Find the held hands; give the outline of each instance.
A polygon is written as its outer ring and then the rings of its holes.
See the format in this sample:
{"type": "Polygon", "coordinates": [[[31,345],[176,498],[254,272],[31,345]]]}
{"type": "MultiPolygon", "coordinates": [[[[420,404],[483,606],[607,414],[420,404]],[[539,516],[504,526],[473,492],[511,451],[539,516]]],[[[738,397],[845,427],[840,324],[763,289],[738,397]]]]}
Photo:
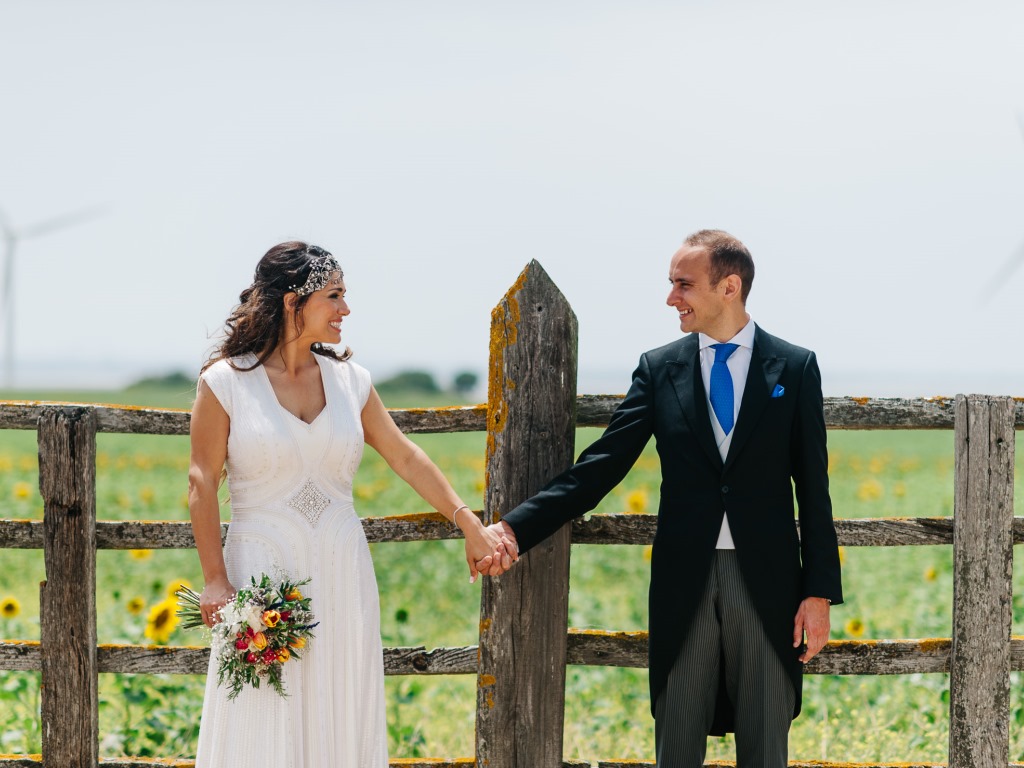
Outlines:
{"type": "Polygon", "coordinates": [[[211,581],[206,585],[200,596],[200,608],[203,621],[208,628],[212,628],[216,622],[214,615],[235,596],[236,590],[226,578],[211,581]]]}
{"type": "Polygon", "coordinates": [[[830,605],[828,599],[816,597],[808,597],[801,602],[794,621],[793,648],[799,648],[806,634],[806,647],[804,651],[799,657],[799,661],[805,664],[813,658],[827,643],[830,629],[830,621],[829,617],[830,605]]]}
{"type": "Polygon", "coordinates": [[[474,516],[466,516],[474,522],[468,525],[469,532],[464,530],[466,559],[470,572],[470,581],[474,583],[479,575],[496,576],[508,571],[518,558],[518,549],[512,529],[504,523],[499,523],[486,527],[474,516]]]}

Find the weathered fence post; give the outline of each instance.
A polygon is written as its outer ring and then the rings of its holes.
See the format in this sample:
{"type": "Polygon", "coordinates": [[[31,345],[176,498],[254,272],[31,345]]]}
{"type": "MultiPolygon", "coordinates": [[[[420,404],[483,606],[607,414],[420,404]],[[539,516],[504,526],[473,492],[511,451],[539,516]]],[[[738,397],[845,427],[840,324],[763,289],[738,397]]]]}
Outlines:
{"type": "MultiPolygon", "coordinates": [[[[566,527],[526,554],[506,576],[485,580],[482,588],[476,741],[477,766],[492,768],[556,768],[562,765],[570,540],[570,526],[566,527]]],[[[571,307],[537,261],[531,261],[492,313],[488,398],[486,515],[492,522],[540,489],[549,479],[572,463],[574,448],[577,351],[577,322],[571,307]]]]}
{"type": "Polygon", "coordinates": [[[954,583],[952,647],[950,666],[950,723],[949,768],[1005,768],[1009,758],[1009,690],[1013,539],[1012,535],[1015,437],[1014,430],[1014,402],[1010,397],[957,396],[955,407],[954,583]]]}
{"type": "Polygon", "coordinates": [[[40,585],[41,663],[42,684],[41,705],[43,765],[47,768],[92,768],[98,762],[97,639],[95,598],[96,584],[96,525],[95,504],[96,418],[90,407],[49,408],[38,418],[39,486],[44,503],[44,557],[47,580],[40,585]]]}

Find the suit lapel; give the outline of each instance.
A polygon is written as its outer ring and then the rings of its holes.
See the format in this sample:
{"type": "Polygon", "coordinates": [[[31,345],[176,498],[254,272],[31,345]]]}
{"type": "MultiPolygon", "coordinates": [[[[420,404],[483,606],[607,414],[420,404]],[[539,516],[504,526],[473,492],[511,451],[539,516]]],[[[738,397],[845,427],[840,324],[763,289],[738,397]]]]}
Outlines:
{"type": "Polygon", "coordinates": [[[734,432],[725,463],[725,469],[729,468],[752,433],[785,367],[786,359],[773,354],[774,350],[768,337],[760,328],[756,328],[754,344],[743,396],[734,432]]]}
{"type": "Polygon", "coordinates": [[[715,439],[708,410],[707,400],[700,369],[698,336],[692,333],[687,340],[693,339],[692,343],[684,343],[678,360],[669,364],[668,372],[682,410],[699,443],[709,458],[717,468],[722,468],[722,460],[715,439]]]}

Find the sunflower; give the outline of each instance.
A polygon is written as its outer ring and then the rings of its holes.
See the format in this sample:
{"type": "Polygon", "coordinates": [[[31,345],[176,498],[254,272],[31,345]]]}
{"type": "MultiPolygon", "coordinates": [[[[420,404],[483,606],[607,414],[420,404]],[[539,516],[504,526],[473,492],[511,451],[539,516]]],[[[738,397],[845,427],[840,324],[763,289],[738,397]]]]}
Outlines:
{"type": "Polygon", "coordinates": [[[127,601],[126,610],[132,615],[138,615],[145,609],[145,603],[142,597],[136,596],[127,601]]]}
{"type": "Polygon", "coordinates": [[[16,482],[13,487],[13,494],[16,499],[27,499],[31,495],[32,487],[28,482],[16,482]]]}
{"type": "Polygon", "coordinates": [[[642,514],[646,512],[648,505],[648,495],[645,489],[637,489],[628,494],[626,500],[627,508],[626,512],[629,514],[642,514]]]}
{"type": "Polygon", "coordinates": [[[21,611],[21,605],[17,598],[9,596],[3,599],[0,603],[0,615],[4,618],[13,618],[19,615],[21,611]]]}
{"type": "Polygon", "coordinates": [[[859,637],[863,635],[865,631],[865,627],[862,621],[856,617],[848,621],[845,626],[846,634],[853,637],[859,637]]]}
{"type": "Polygon", "coordinates": [[[168,598],[154,605],[150,610],[144,632],[145,636],[158,644],[166,644],[179,620],[176,614],[177,604],[173,599],[168,598]]]}
{"type": "Polygon", "coordinates": [[[138,560],[144,560],[150,558],[152,555],[152,550],[148,549],[132,549],[128,551],[132,558],[138,560]]]}

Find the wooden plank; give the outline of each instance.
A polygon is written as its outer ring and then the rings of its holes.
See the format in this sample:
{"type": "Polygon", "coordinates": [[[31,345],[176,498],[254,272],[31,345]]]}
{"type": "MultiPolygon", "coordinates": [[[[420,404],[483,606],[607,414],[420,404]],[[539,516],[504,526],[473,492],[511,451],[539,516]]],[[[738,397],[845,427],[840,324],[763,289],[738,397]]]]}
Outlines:
{"type": "Polygon", "coordinates": [[[40,586],[41,693],[42,749],[46,768],[93,768],[98,757],[98,719],[97,632],[95,603],[96,581],[95,473],[96,467],[96,419],[91,409],[70,407],[44,409],[38,423],[39,485],[44,504],[44,556],[46,579],[40,586]]]}
{"type": "MultiPolygon", "coordinates": [[[[787,768],[945,768],[945,764],[901,762],[897,763],[879,763],[875,762],[859,763],[816,761],[805,762],[790,760],[787,768]]],[[[600,760],[595,764],[600,768],[655,768],[655,762],[632,760],[617,761],[613,760],[600,760]]],[[[707,768],[735,768],[735,761],[708,760],[703,765],[707,768]]]]}
{"type": "MultiPolygon", "coordinates": [[[[929,639],[832,641],[805,668],[805,674],[855,675],[886,675],[948,672],[951,639],[929,639]]],[[[210,650],[205,647],[179,646],[100,645],[97,652],[99,671],[103,673],[206,674],[210,650]]],[[[647,668],[647,633],[594,630],[569,630],[567,634],[567,663],[572,665],[647,668]]],[[[478,673],[478,646],[427,649],[420,647],[383,649],[385,675],[450,675],[478,673]]],[[[40,670],[40,649],[38,641],[0,641],[0,670],[35,671],[40,670]]],[[[1024,637],[1014,637],[1010,643],[1010,669],[1024,672],[1024,637]]]]}
{"type": "MultiPolygon", "coordinates": [[[[97,669],[103,673],[163,674],[207,674],[210,650],[205,646],[172,646],[105,644],[97,647],[97,669]]],[[[386,675],[431,675],[476,674],[478,670],[477,646],[427,649],[420,647],[383,648],[384,671],[386,675]]],[[[0,641],[0,670],[31,671],[39,670],[41,665],[40,643],[33,641],[0,641]]]]}
{"type": "Polygon", "coordinates": [[[1012,537],[1014,482],[1014,403],[1011,398],[973,395],[957,397],[955,441],[953,634],[951,656],[949,761],[951,768],[991,768],[1006,765],[1009,753],[1010,632],[1011,624],[1013,542],[1012,537]]]}
{"type": "MultiPolygon", "coordinates": [[[[571,533],[568,525],[525,555],[507,575],[485,580],[481,592],[480,650],[475,751],[479,764],[494,768],[555,768],[562,765],[566,644],[571,533]]],[[[571,307],[537,261],[531,261],[492,313],[488,400],[486,519],[493,522],[541,488],[551,477],[571,465],[574,455],[577,353],[577,323],[571,307]]]]}
{"type": "MultiPolygon", "coordinates": [[[[950,429],[954,427],[953,399],[948,397],[914,398],[828,397],[824,399],[825,426],[835,429],[950,429]]],[[[0,401],[0,429],[35,429],[40,413],[47,407],[62,405],[93,408],[97,417],[98,432],[181,435],[188,435],[189,411],[175,409],[163,409],[118,405],[51,403],[39,401],[0,401]]],[[[394,420],[405,433],[438,433],[486,430],[486,404],[471,405],[423,409],[388,409],[394,420]]],[[[623,395],[580,395],[577,399],[577,426],[606,427],[614,408],[623,400],[623,395]]],[[[1024,429],[1024,398],[1015,400],[1014,424],[1016,429],[1024,429]]]]}
{"type": "MultiPolygon", "coordinates": [[[[835,524],[840,546],[916,546],[953,544],[953,517],[930,518],[880,518],[836,519],[835,524]]],[[[97,548],[102,549],[181,549],[194,547],[190,523],[174,521],[133,521],[97,521],[97,548]]],[[[598,545],[645,545],[653,542],[657,521],[654,515],[600,514],[572,522],[572,543],[598,545]]],[[[362,522],[368,542],[375,543],[461,539],[461,534],[442,516],[434,512],[362,518],[362,522]]],[[[0,519],[0,548],[42,549],[44,541],[43,521],[0,519]]],[[[1012,524],[1013,544],[1024,544],[1024,517],[1014,517],[1012,524]]],[[[228,523],[222,523],[222,538],[227,535],[228,523]]],[[[484,514],[478,510],[472,513],[480,517],[484,514]]]]}

